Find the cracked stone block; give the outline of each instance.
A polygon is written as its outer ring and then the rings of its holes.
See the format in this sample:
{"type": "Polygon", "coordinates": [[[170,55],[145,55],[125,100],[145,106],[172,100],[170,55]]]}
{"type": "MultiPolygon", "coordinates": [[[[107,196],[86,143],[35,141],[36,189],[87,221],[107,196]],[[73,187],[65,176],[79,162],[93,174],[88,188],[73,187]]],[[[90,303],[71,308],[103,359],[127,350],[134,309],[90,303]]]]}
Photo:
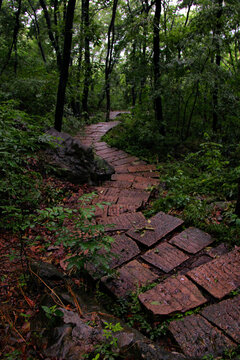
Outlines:
{"type": "Polygon", "coordinates": [[[173,237],[169,242],[174,245],[185,251],[189,252],[187,253],[195,254],[207,246],[208,246],[214,241],[211,237],[210,235],[203,231],[196,228],[190,227],[179,234],[173,237]]]}
{"type": "Polygon", "coordinates": [[[237,342],[240,343],[240,295],[233,297],[233,299],[229,299],[222,301],[217,304],[211,305],[205,308],[201,313],[206,319],[217,326],[224,331],[228,335],[237,342]]]}
{"type": "Polygon", "coordinates": [[[127,235],[131,237],[141,243],[149,247],[153,245],[177,228],[183,224],[183,221],[176,217],[171,216],[166,214],[162,212],[160,212],[150,219],[145,221],[146,222],[137,227],[134,227],[128,231],[127,235]]]}
{"type": "Polygon", "coordinates": [[[240,285],[240,249],[239,247],[234,250],[194,269],[187,273],[187,277],[188,276],[199,285],[209,292],[210,294],[216,298],[221,299],[228,294],[233,290],[237,289],[240,285]]]}
{"type": "Polygon", "coordinates": [[[189,258],[186,254],[166,242],[157,246],[153,249],[148,251],[143,255],[140,257],[143,259],[154,266],[162,270],[167,273],[169,272],[181,264],[189,258]]]}
{"type": "Polygon", "coordinates": [[[208,322],[208,321],[199,315],[190,315],[180,320],[171,322],[169,326],[170,331],[180,346],[184,354],[192,358],[201,358],[205,355],[210,354],[217,355],[223,353],[226,349],[233,348],[237,345],[234,343],[219,330],[208,322]]]}
{"type": "Polygon", "coordinates": [[[138,287],[154,282],[158,276],[152,272],[147,266],[145,266],[136,260],[133,260],[120,268],[116,277],[115,278],[107,277],[106,276],[102,278],[102,281],[107,288],[114,294],[118,297],[123,297],[127,295],[131,292],[136,291],[138,287]]]}
{"type": "Polygon", "coordinates": [[[167,315],[171,314],[175,312],[184,312],[191,309],[203,304],[207,301],[195,285],[188,279],[183,275],[177,275],[179,276],[169,278],[159,284],[153,288],[139,295],[139,299],[145,307],[149,310],[155,315],[167,315]]]}

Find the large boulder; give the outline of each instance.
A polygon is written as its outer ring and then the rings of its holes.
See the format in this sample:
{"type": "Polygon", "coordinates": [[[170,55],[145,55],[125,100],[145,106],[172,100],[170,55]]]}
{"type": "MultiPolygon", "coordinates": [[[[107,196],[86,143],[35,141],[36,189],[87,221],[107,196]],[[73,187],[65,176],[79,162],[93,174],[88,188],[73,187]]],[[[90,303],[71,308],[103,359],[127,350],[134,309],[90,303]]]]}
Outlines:
{"type": "Polygon", "coordinates": [[[56,175],[69,181],[76,184],[88,183],[91,184],[96,184],[111,177],[114,172],[114,170],[105,160],[95,156],[92,148],[85,146],[78,140],[66,133],[58,131],[52,128],[46,132],[53,137],[52,142],[53,146],[49,147],[46,151],[46,159],[51,168],[56,175]]]}

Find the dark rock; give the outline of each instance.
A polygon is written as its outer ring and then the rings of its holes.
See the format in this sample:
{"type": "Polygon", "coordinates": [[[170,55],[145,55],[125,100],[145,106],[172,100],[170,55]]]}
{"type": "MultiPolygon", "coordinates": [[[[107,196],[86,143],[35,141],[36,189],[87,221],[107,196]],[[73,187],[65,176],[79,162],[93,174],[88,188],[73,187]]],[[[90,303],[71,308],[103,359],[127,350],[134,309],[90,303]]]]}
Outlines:
{"type": "Polygon", "coordinates": [[[56,175],[75,184],[88,183],[93,184],[111,177],[115,170],[104,160],[94,155],[92,148],[85,146],[78,140],[66,133],[56,131],[55,129],[50,129],[47,133],[53,137],[53,142],[56,146],[46,149],[46,160],[51,166],[55,174],[56,175]]]}
{"type": "Polygon", "coordinates": [[[134,348],[135,352],[135,359],[150,360],[184,360],[187,358],[183,355],[175,352],[169,352],[158,346],[149,341],[140,341],[136,343],[135,344],[134,348]]]}
{"type": "Polygon", "coordinates": [[[64,274],[63,274],[59,271],[57,269],[54,265],[47,263],[39,261],[40,262],[33,262],[31,265],[31,270],[35,273],[41,278],[43,279],[56,280],[60,280],[64,278],[64,274]]]}

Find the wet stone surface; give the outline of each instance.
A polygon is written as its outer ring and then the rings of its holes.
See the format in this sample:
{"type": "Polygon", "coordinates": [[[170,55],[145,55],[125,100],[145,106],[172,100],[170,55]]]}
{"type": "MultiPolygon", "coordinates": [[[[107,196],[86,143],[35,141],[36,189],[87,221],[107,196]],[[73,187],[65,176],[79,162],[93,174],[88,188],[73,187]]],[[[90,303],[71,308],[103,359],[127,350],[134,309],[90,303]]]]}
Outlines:
{"type": "Polygon", "coordinates": [[[226,254],[194,269],[187,273],[187,277],[188,276],[212,295],[216,298],[220,299],[234,290],[240,286],[240,248],[238,248],[226,254]]]}
{"type": "Polygon", "coordinates": [[[191,309],[201,305],[207,301],[195,285],[188,279],[183,275],[179,275],[175,277],[170,277],[150,290],[146,292],[139,295],[139,299],[145,307],[149,310],[155,315],[168,315],[177,311],[184,312],[191,309]]]}
{"type": "Polygon", "coordinates": [[[118,275],[114,278],[102,277],[102,281],[105,285],[112,293],[118,297],[123,297],[127,295],[132,291],[136,291],[138,287],[154,282],[158,276],[152,272],[151,272],[149,268],[143,265],[136,260],[134,260],[118,269],[118,275]]]}
{"type": "Polygon", "coordinates": [[[224,331],[228,335],[237,342],[240,343],[240,294],[232,299],[224,300],[217,304],[211,305],[205,308],[201,313],[206,319],[217,326],[224,331]]]}
{"type": "MultiPolygon", "coordinates": [[[[106,231],[115,238],[111,251],[117,255],[110,260],[110,267],[116,269],[116,273],[110,277],[99,275],[103,284],[115,297],[124,297],[141,286],[149,283],[158,282],[153,288],[139,295],[139,299],[146,310],[150,311],[155,319],[164,318],[177,312],[185,312],[203,305],[200,313],[185,317],[178,321],[172,321],[169,326],[169,332],[179,345],[179,349],[184,355],[157,350],[152,346],[139,346],[139,358],[143,359],[174,360],[186,357],[186,359],[196,359],[209,354],[218,354],[240,342],[240,295],[215,303],[240,286],[240,270],[239,247],[229,253],[228,247],[224,244],[212,247],[213,240],[207,233],[195,228],[189,228],[174,236],[174,232],[181,231],[182,219],[160,212],[148,221],[141,212],[149,201],[150,193],[147,189],[159,185],[159,175],[155,167],[123,151],[109,146],[101,140],[102,135],[119,122],[110,122],[90,125],[86,130],[85,134],[77,137],[87,144],[95,148],[96,154],[105,159],[114,167],[115,173],[111,176],[111,181],[107,181],[97,188],[98,196],[92,200],[92,204],[107,202],[102,209],[96,209],[96,220],[98,224],[105,224],[106,231]],[[206,304],[210,300],[216,304],[206,304]]],[[[94,275],[96,271],[94,264],[88,264],[90,274],[94,275]]]]}
{"type": "Polygon", "coordinates": [[[151,264],[167,273],[177,267],[181,264],[188,259],[188,256],[181,251],[166,242],[155,247],[154,249],[150,250],[140,257],[144,260],[151,264]]]}
{"type": "Polygon", "coordinates": [[[225,349],[235,347],[235,345],[232,341],[200,315],[191,315],[180,320],[171,322],[169,328],[170,331],[180,346],[186,356],[200,358],[208,354],[221,354],[225,349]]]}
{"type": "Polygon", "coordinates": [[[111,231],[112,230],[116,231],[117,230],[124,230],[126,231],[134,225],[136,226],[140,223],[146,220],[145,219],[144,215],[140,212],[136,212],[138,213],[125,213],[118,216],[110,216],[105,218],[99,219],[99,223],[102,224],[109,225],[113,225],[106,228],[106,230],[111,231]]]}
{"type": "Polygon", "coordinates": [[[189,253],[195,254],[207,246],[208,246],[214,241],[209,234],[206,233],[196,228],[190,227],[174,237],[170,240],[170,243],[180,248],[189,253]]]}
{"type": "Polygon", "coordinates": [[[130,260],[136,256],[140,253],[140,250],[136,243],[125,235],[126,234],[121,234],[123,235],[114,236],[114,243],[112,244],[111,251],[115,256],[114,256],[112,262],[111,260],[110,266],[111,268],[115,268],[130,260]]]}
{"type": "Polygon", "coordinates": [[[156,243],[168,234],[179,227],[179,226],[183,224],[183,221],[177,218],[170,215],[165,214],[161,212],[156,215],[150,219],[145,221],[140,227],[130,229],[127,234],[128,235],[139,242],[149,247],[150,247],[156,243]]]}

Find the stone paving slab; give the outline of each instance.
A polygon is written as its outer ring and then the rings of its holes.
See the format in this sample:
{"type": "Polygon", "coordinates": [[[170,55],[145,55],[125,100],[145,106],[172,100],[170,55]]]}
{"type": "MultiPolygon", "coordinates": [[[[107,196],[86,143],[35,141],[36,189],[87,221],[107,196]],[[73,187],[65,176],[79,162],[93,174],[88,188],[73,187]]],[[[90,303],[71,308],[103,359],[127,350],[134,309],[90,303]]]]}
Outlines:
{"type": "Polygon", "coordinates": [[[225,300],[220,302],[221,303],[211,305],[205,308],[201,313],[206,319],[217,326],[224,331],[228,335],[237,342],[240,343],[240,294],[232,299],[225,300]]]}
{"type": "Polygon", "coordinates": [[[135,161],[138,161],[138,158],[134,156],[128,156],[128,157],[114,161],[112,163],[113,166],[117,166],[131,163],[135,161]]]}
{"type": "Polygon", "coordinates": [[[156,166],[154,165],[147,164],[145,165],[138,165],[128,166],[127,170],[128,170],[129,173],[146,172],[151,172],[156,170],[156,166]]]}
{"type": "Polygon", "coordinates": [[[110,268],[115,268],[132,259],[138,255],[140,254],[140,250],[136,243],[124,234],[116,236],[113,237],[115,241],[112,245],[111,250],[112,253],[116,255],[113,259],[110,264],[110,268]]]}
{"type": "Polygon", "coordinates": [[[111,176],[111,180],[116,181],[128,181],[133,183],[135,178],[135,175],[133,174],[123,174],[125,173],[121,174],[116,173],[111,176]]]}
{"type": "Polygon", "coordinates": [[[150,269],[142,264],[136,260],[133,260],[119,269],[118,270],[118,275],[116,278],[102,277],[102,281],[105,285],[112,293],[118,297],[124,297],[130,293],[137,290],[137,288],[147,284],[153,282],[157,279],[157,275],[150,271],[150,269]]]}
{"type": "Polygon", "coordinates": [[[106,231],[113,231],[122,230],[126,231],[133,226],[138,226],[136,225],[144,221],[145,219],[144,215],[140,212],[135,212],[133,213],[125,213],[118,216],[110,216],[98,220],[98,223],[106,225],[110,225],[115,224],[112,226],[108,226],[106,227],[106,231]]]}
{"type": "Polygon", "coordinates": [[[125,181],[106,181],[103,183],[103,187],[109,187],[123,189],[127,189],[131,188],[132,184],[131,182],[125,181]]]}
{"type": "Polygon", "coordinates": [[[207,301],[198,289],[185,275],[179,275],[175,277],[170,277],[156,286],[150,290],[146,292],[139,295],[139,299],[143,305],[155,315],[169,315],[175,312],[184,312],[191,309],[201,305],[207,301]]]}
{"type": "Polygon", "coordinates": [[[98,197],[95,198],[92,203],[100,203],[104,202],[115,203],[117,202],[119,197],[120,189],[114,188],[106,188],[105,190],[100,192],[98,196],[98,197]]]}
{"type": "Polygon", "coordinates": [[[141,224],[141,228],[133,228],[128,231],[127,235],[131,237],[141,243],[149,247],[150,247],[156,243],[164,237],[183,224],[183,221],[175,217],[166,214],[162,212],[160,212],[150,219],[146,220],[144,224],[141,224]]]}
{"type": "Polygon", "coordinates": [[[232,348],[237,345],[234,343],[220,331],[215,327],[211,325],[208,321],[199,315],[191,315],[180,320],[171,322],[169,326],[170,331],[180,346],[184,353],[186,355],[192,358],[201,358],[205,355],[209,354],[213,354],[215,355],[223,353],[227,348],[232,348]]]}
{"type": "Polygon", "coordinates": [[[124,189],[120,191],[117,203],[120,204],[130,204],[132,205],[139,204],[139,208],[142,205],[147,203],[149,199],[150,195],[150,193],[142,190],[126,189],[124,189]]]}
{"type": "Polygon", "coordinates": [[[148,251],[143,255],[140,257],[144,260],[167,273],[177,267],[189,258],[186,254],[166,242],[157,246],[153,249],[148,251]]]}
{"type": "Polygon", "coordinates": [[[187,277],[188,276],[212,295],[216,298],[221,299],[226,295],[240,286],[240,248],[236,248],[236,249],[224,255],[198,267],[194,269],[187,273],[187,277]]]}
{"type": "Polygon", "coordinates": [[[214,241],[211,237],[210,235],[203,231],[196,228],[190,227],[174,237],[169,241],[172,244],[189,253],[194,254],[195,254],[207,246],[208,246],[214,241]]]}
{"type": "Polygon", "coordinates": [[[144,176],[139,176],[137,175],[134,180],[134,181],[138,183],[142,183],[147,185],[149,184],[153,186],[153,185],[157,185],[159,184],[159,180],[158,179],[143,177],[144,176]]]}
{"type": "Polygon", "coordinates": [[[135,212],[137,208],[133,205],[122,205],[115,204],[108,206],[108,210],[107,215],[110,216],[117,216],[121,214],[131,212],[135,212]]]}
{"type": "Polygon", "coordinates": [[[128,165],[120,165],[118,166],[114,166],[115,172],[115,174],[129,174],[127,169],[128,165]]]}

